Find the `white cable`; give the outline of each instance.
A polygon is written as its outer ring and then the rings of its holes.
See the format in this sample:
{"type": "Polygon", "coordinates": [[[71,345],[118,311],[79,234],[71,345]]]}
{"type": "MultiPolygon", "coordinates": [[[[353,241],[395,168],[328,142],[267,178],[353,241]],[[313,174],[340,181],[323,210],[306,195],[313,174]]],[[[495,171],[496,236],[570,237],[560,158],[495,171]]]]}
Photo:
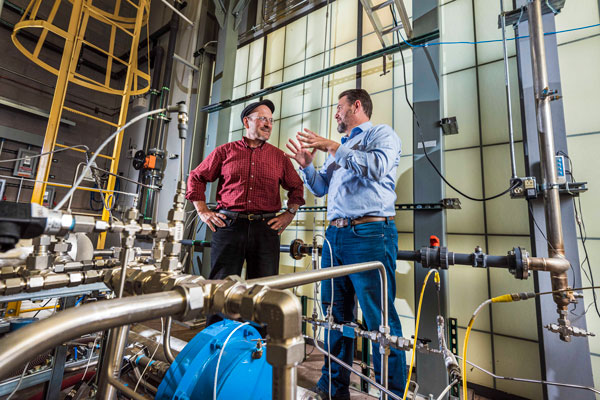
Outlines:
{"type": "Polygon", "coordinates": [[[15,388],[6,399],[6,400],[10,400],[13,396],[19,389],[21,385],[24,378],[24,376],[28,368],[29,364],[29,362],[28,361],[24,368],[17,385],[15,388]]]}
{"type": "Polygon", "coordinates": [[[64,148],[62,148],[55,150],[30,156],[12,159],[8,159],[0,160],[0,163],[9,162],[14,162],[23,160],[27,160],[51,154],[76,148],[83,148],[88,151],[90,151],[89,150],[88,146],[80,144],[81,145],[76,145],[64,148]]]}
{"type": "Polygon", "coordinates": [[[213,391],[213,400],[217,400],[217,389],[218,375],[220,362],[226,346],[228,342],[234,333],[239,329],[244,326],[249,324],[249,322],[244,322],[246,323],[241,324],[231,331],[224,342],[219,354],[215,371],[215,373],[213,391]]]}
{"type": "MultiPolygon", "coordinates": [[[[538,380],[522,378],[500,376],[493,373],[477,365],[472,362],[467,360],[466,363],[479,370],[489,375],[494,378],[499,379],[515,381],[517,382],[534,383],[549,385],[567,387],[571,388],[589,390],[595,393],[600,394],[600,390],[594,389],[596,388],[581,385],[561,383],[549,381],[538,380]]],[[[455,355],[458,359],[462,360],[462,357],[455,355]]]]}
{"type": "Polygon", "coordinates": [[[96,345],[97,340],[99,336],[97,335],[94,340],[90,354],[89,359],[83,374],[81,381],[83,381],[84,380],[91,362],[96,345]]]}
{"type": "MultiPolygon", "coordinates": [[[[134,388],[134,392],[136,392],[139,385],[146,371],[150,366],[157,351],[161,344],[157,344],[154,351],[151,356],[148,362],[148,363],[142,372],[134,388]]],[[[163,318],[161,318],[161,338],[160,343],[162,343],[163,342],[164,322],[163,318]]]]}
{"type": "Polygon", "coordinates": [[[454,381],[450,383],[438,397],[437,400],[442,400],[444,397],[450,390],[458,381],[456,378],[454,381]]]}
{"type": "MultiPolygon", "coordinates": [[[[333,304],[334,300],[334,280],[332,277],[331,282],[331,291],[330,304],[327,312],[328,316],[327,317],[328,323],[333,320],[332,311],[333,304]]],[[[329,377],[328,382],[328,392],[329,400],[331,400],[331,382],[332,378],[331,373],[331,357],[328,357],[328,373],[329,377]]],[[[334,262],[333,257],[332,247],[330,243],[324,235],[318,234],[314,237],[321,237],[328,245],[330,252],[330,267],[333,267],[334,262]]],[[[331,350],[330,339],[331,328],[328,326],[327,333],[327,342],[329,351],[331,350]]]]}
{"type": "Polygon", "coordinates": [[[77,188],[81,183],[84,178],[87,174],[90,169],[90,167],[97,157],[107,144],[111,142],[118,134],[131,125],[140,120],[152,115],[168,111],[164,108],[143,113],[135,117],[118,129],[105,140],[96,150],[92,156],[88,161],[84,170],[73,186],[61,200],[54,208],[53,210],[59,210],[68,200],[74,193],[77,188]]]}

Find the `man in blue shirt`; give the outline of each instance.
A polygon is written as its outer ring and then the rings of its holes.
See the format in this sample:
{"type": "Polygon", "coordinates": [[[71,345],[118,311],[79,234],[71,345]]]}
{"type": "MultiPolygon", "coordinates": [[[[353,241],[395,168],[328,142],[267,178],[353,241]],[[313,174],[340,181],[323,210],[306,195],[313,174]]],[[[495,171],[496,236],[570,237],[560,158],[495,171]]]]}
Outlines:
{"type": "MultiPolygon", "coordinates": [[[[341,144],[321,136],[307,129],[297,134],[297,142],[290,140],[286,145],[290,152],[287,156],[299,162],[302,177],[309,190],[318,197],[328,195],[327,216],[330,223],[325,233],[334,254],[331,260],[328,244],[323,245],[322,268],[372,261],[381,261],[386,267],[388,286],[387,298],[389,311],[389,323],[392,335],[403,336],[399,318],[394,306],[396,257],[398,248],[398,236],[394,221],[396,196],[395,189],[396,172],[401,152],[401,141],[392,128],[386,125],[373,125],[370,121],[373,107],[369,94],[360,88],[342,92],[339,97],[336,115],[339,133],[344,134],[341,144]],[[311,163],[317,150],[329,153],[328,159],[318,172],[311,163]]],[[[381,324],[381,313],[380,280],[378,271],[374,270],[334,279],[332,314],[336,323],[353,322],[355,318],[355,295],[358,299],[367,328],[371,331],[378,331],[381,324]]],[[[327,362],[325,362],[317,388],[319,394],[336,399],[349,399],[350,372],[335,362],[331,362],[331,381],[327,362]]],[[[406,364],[404,352],[391,348],[389,359],[389,389],[402,397],[406,381],[406,364]]],[[[326,349],[349,365],[353,362],[353,339],[344,337],[337,331],[330,331],[330,344],[325,340],[326,349]]],[[[322,285],[322,307],[325,314],[331,303],[331,281],[324,281],[322,285]]],[[[373,345],[373,362],[377,380],[380,381],[381,357],[378,344],[373,345]]]]}

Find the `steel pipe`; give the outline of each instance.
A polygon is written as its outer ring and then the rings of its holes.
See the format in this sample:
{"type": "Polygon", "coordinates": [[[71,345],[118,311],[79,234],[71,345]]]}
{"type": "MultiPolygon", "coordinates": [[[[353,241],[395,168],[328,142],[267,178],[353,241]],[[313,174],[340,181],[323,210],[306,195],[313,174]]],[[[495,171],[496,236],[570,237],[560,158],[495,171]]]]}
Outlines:
{"type": "Polygon", "coordinates": [[[297,367],[293,366],[277,367],[273,366],[273,382],[272,395],[274,399],[283,400],[296,400],[296,389],[298,385],[297,378],[297,367]]]}
{"type": "Polygon", "coordinates": [[[179,314],[185,311],[187,299],[179,290],[119,299],[115,299],[86,304],[79,307],[62,311],[49,318],[34,323],[6,335],[0,342],[0,379],[6,378],[9,373],[22,366],[22,360],[30,359],[42,352],[51,350],[72,338],[101,331],[115,327],[149,320],[160,317],[179,314]]]}
{"type": "MultiPolygon", "coordinates": [[[[529,25],[531,56],[538,131],[543,188],[548,246],[548,252],[551,258],[563,259],[565,254],[564,246],[559,192],[555,159],[555,151],[551,109],[550,105],[551,97],[549,86],[545,49],[541,4],[541,0],[530,0],[527,6],[529,25]]],[[[561,272],[551,271],[552,290],[566,289],[568,285],[566,270],[561,272]]],[[[569,296],[555,296],[554,300],[557,305],[560,321],[566,313],[571,300],[569,296]]]]}
{"type": "Polygon", "coordinates": [[[175,358],[172,352],[170,343],[171,333],[172,317],[170,316],[168,317],[167,317],[164,335],[163,338],[163,348],[165,357],[168,362],[172,364],[175,360],[175,358]]]}
{"type": "MultiPolygon", "coordinates": [[[[385,266],[380,262],[369,262],[307,271],[297,273],[255,279],[247,281],[247,285],[264,285],[276,289],[285,289],[315,282],[367,271],[377,269],[380,275],[382,284],[382,296],[381,300],[383,312],[382,313],[382,327],[384,331],[389,332],[389,314],[387,297],[388,289],[388,284],[385,266]]],[[[383,385],[387,390],[388,384],[388,366],[389,350],[382,354],[382,360],[381,377],[383,385]]]]}

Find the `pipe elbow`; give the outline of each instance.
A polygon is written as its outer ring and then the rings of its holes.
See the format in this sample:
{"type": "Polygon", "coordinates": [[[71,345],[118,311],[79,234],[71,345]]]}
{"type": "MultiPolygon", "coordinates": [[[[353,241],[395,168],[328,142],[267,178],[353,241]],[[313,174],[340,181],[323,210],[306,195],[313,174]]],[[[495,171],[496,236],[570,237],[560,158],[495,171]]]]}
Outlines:
{"type": "Polygon", "coordinates": [[[570,267],[570,263],[567,259],[562,256],[549,258],[550,257],[530,257],[528,262],[530,269],[540,271],[546,271],[557,274],[565,273],[570,267]]]}

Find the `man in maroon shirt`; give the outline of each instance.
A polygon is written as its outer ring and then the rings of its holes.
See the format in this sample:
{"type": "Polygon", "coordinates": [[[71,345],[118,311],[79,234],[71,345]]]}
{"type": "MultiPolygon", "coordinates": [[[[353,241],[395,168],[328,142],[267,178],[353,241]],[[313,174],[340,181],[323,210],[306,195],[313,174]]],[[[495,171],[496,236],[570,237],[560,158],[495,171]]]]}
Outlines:
{"type": "Polygon", "coordinates": [[[280,234],[292,221],[298,208],[305,203],[303,197],[303,183],[290,161],[280,149],[267,143],[271,135],[274,106],[268,99],[248,105],[240,115],[246,131],[242,139],[218,147],[189,175],[186,198],[193,203],[201,219],[214,232],[211,244],[211,266],[210,279],[221,279],[230,275],[240,275],[245,260],[247,265],[247,279],[278,274],[280,247],[280,234]],[[205,192],[206,182],[213,182],[218,179],[216,212],[209,210],[206,204],[205,192]],[[280,186],[288,191],[288,210],[276,215],[281,208],[280,186]]]}

